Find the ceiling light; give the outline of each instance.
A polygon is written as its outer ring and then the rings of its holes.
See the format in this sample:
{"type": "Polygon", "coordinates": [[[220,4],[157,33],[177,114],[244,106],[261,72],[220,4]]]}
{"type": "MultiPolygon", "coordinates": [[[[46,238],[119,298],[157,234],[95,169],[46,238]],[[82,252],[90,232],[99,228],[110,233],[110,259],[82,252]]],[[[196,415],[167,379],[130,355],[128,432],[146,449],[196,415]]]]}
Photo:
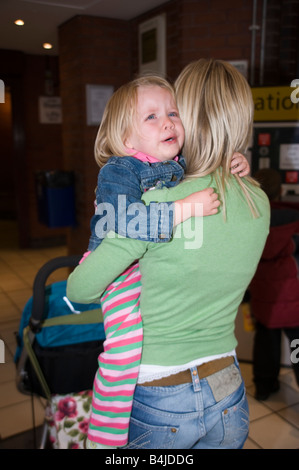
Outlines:
{"type": "Polygon", "coordinates": [[[19,26],[23,26],[24,25],[24,21],[21,19],[17,19],[14,23],[19,26]]]}
{"type": "Polygon", "coordinates": [[[52,44],[48,43],[44,43],[43,46],[44,49],[52,49],[53,45],[52,47],[52,44]]]}

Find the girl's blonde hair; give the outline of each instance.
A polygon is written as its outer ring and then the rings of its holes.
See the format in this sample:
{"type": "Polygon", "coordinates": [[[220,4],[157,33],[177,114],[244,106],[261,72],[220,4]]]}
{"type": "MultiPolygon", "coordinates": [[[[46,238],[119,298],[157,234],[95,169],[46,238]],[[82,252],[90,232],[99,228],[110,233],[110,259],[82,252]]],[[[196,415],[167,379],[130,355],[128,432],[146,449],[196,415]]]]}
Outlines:
{"type": "Polygon", "coordinates": [[[136,115],[138,93],[137,92],[139,87],[145,87],[156,86],[167,89],[175,99],[174,89],[168,81],[161,77],[152,75],[140,77],[120,87],[112,96],[109,100],[105,108],[103,116],[97,135],[95,143],[95,158],[100,168],[103,167],[111,156],[127,156],[127,151],[124,143],[134,126],[134,119],[136,115]]]}
{"type": "MultiPolygon", "coordinates": [[[[234,152],[245,154],[251,138],[252,133],[254,108],[253,103],[252,93],[247,81],[237,69],[225,61],[212,59],[201,59],[186,66],[175,82],[176,99],[181,118],[185,129],[185,143],[182,152],[186,160],[188,176],[202,176],[214,173],[216,180],[220,197],[223,203],[225,212],[225,191],[232,176],[230,171],[231,159],[234,152]]],[[[235,176],[238,181],[254,216],[258,215],[255,205],[251,197],[246,181],[250,180],[254,185],[258,185],[252,178],[235,176]]]]}

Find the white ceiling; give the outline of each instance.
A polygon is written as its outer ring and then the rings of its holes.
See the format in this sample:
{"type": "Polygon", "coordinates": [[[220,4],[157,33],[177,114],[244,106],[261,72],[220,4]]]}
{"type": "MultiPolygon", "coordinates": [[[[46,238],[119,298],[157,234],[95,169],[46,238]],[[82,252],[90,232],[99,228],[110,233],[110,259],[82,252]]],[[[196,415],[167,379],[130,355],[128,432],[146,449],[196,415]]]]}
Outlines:
{"type": "Polygon", "coordinates": [[[57,30],[58,26],[73,17],[79,15],[86,15],[113,18],[118,19],[129,20],[167,2],[169,0],[0,0],[0,49],[10,49],[22,51],[29,54],[41,54],[58,55],[58,34],[57,30]],[[53,43],[53,49],[45,51],[41,45],[45,42],[53,43]],[[19,18],[24,20],[25,26],[15,26],[14,21],[19,18]]]}

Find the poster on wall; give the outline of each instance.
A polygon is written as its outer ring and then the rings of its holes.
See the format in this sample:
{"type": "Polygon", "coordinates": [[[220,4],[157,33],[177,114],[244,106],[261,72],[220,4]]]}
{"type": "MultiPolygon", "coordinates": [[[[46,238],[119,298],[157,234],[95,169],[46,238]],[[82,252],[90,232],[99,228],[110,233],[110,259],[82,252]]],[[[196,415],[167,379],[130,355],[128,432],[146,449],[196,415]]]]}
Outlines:
{"type": "Polygon", "coordinates": [[[232,65],[247,79],[248,79],[248,61],[246,60],[229,60],[228,62],[232,65]]]}
{"type": "Polygon", "coordinates": [[[58,124],[62,123],[62,115],[61,102],[61,98],[57,96],[39,96],[39,122],[42,124],[58,124]]]}
{"type": "Polygon", "coordinates": [[[138,45],[139,47],[139,74],[148,73],[157,74],[162,76],[166,76],[166,22],[165,15],[162,14],[140,24],[139,29],[138,45]]]}
{"type": "Polygon", "coordinates": [[[107,103],[109,99],[112,95],[115,87],[108,85],[109,86],[101,85],[96,85],[86,84],[86,104],[87,126],[98,126],[101,122],[104,110],[107,103]]]}

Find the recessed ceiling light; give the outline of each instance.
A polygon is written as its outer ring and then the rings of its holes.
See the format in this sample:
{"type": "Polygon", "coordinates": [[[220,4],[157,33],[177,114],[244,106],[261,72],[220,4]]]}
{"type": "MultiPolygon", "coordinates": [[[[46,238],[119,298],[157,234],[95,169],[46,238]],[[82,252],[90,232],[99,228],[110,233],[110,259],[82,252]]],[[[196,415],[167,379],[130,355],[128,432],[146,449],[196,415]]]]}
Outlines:
{"type": "Polygon", "coordinates": [[[14,23],[19,26],[23,26],[24,25],[24,21],[21,19],[17,19],[14,23]]]}
{"type": "Polygon", "coordinates": [[[53,45],[52,47],[52,44],[48,43],[44,43],[43,46],[44,49],[52,49],[53,45]]]}

